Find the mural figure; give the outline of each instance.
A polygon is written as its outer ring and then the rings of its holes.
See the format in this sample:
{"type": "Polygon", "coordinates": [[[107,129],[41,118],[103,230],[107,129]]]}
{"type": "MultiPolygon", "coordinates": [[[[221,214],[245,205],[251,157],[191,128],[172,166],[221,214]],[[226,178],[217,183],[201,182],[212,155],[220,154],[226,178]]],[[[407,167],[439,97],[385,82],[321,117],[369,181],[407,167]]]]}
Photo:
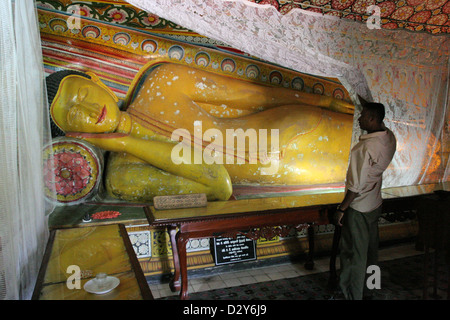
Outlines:
{"type": "Polygon", "coordinates": [[[178,64],[164,63],[152,67],[140,82],[133,98],[124,111],[119,109],[117,96],[93,74],[63,71],[52,74],[47,79],[47,83],[51,117],[57,130],[61,130],[68,136],[85,140],[100,148],[111,152],[106,169],[106,189],[113,197],[130,201],[148,201],[157,195],[165,195],[195,193],[206,193],[208,200],[227,200],[232,192],[232,184],[265,185],[310,185],[343,182],[348,161],[353,123],[353,106],[344,101],[321,95],[249,82],[178,64]],[[232,138],[243,139],[242,133],[256,132],[257,140],[244,143],[232,138]],[[262,132],[271,134],[263,145],[262,132]],[[256,142],[258,146],[264,145],[263,149],[252,146],[256,142]],[[270,167],[277,170],[263,172],[270,167]],[[179,158],[174,162],[174,153],[179,158]],[[174,135],[175,131],[183,134],[174,135]]]}

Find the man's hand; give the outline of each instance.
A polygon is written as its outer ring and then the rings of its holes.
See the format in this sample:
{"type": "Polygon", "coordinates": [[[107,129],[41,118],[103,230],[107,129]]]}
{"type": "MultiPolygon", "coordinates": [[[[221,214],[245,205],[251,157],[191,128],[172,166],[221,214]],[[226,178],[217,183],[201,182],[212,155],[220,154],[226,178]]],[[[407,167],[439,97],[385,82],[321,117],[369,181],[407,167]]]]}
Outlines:
{"type": "Polygon", "coordinates": [[[359,194],[354,192],[350,190],[347,190],[347,191],[342,202],[341,203],[338,207],[337,211],[335,212],[334,217],[335,225],[342,227],[342,220],[346,211],[355,198],[359,196],[359,194]]]}
{"type": "Polygon", "coordinates": [[[335,224],[341,227],[342,227],[342,220],[344,216],[344,212],[337,210],[334,215],[334,220],[335,224]]]}

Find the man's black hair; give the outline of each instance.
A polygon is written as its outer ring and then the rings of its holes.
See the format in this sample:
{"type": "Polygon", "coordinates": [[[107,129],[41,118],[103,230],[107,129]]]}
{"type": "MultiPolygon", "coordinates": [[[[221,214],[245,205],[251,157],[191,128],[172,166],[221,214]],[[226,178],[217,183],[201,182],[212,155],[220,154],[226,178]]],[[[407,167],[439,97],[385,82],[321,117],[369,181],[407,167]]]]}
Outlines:
{"type": "Polygon", "coordinates": [[[384,105],[380,103],[371,102],[367,102],[362,104],[363,108],[367,109],[372,116],[377,120],[377,122],[381,124],[383,122],[385,115],[385,109],[384,105]]]}
{"type": "MultiPolygon", "coordinates": [[[[47,96],[48,100],[48,104],[49,108],[50,108],[53,101],[59,88],[60,83],[66,76],[73,75],[79,75],[84,77],[90,79],[91,77],[85,73],[77,71],[69,70],[65,70],[61,71],[58,71],[46,77],[47,96]]],[[[50,115],[50,121],[51,131],[52,137],[63,136],[65,135],[63,131],[57,126],[50,115]]]]}

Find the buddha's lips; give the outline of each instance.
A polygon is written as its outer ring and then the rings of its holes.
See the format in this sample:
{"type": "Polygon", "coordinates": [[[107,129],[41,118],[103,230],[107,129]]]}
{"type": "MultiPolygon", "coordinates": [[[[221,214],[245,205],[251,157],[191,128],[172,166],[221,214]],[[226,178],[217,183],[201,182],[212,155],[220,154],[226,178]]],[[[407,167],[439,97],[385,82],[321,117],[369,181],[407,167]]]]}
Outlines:
{"type": "Polygon", "coordinates": [[[96,123],[97,124],[101,123],[105,118],[106,116],[107,111],[106,106],[104,106],[98,119],[96,123]]]}

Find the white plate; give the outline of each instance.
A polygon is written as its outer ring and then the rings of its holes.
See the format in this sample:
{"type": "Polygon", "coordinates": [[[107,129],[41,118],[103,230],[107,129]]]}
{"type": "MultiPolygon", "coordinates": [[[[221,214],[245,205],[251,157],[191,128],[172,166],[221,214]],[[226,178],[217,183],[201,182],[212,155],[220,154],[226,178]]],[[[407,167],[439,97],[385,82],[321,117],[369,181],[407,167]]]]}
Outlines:
{"type": "Polygon", "coordinates": [[[104,294],[111,291],[119,285],[120,281],[117,277],[107,276],[104,286],[100,288],[97,284],[96,279],[92,279],[88,281],[84,284],[84,290],[90,293],[99,294],[104,294]]]}

